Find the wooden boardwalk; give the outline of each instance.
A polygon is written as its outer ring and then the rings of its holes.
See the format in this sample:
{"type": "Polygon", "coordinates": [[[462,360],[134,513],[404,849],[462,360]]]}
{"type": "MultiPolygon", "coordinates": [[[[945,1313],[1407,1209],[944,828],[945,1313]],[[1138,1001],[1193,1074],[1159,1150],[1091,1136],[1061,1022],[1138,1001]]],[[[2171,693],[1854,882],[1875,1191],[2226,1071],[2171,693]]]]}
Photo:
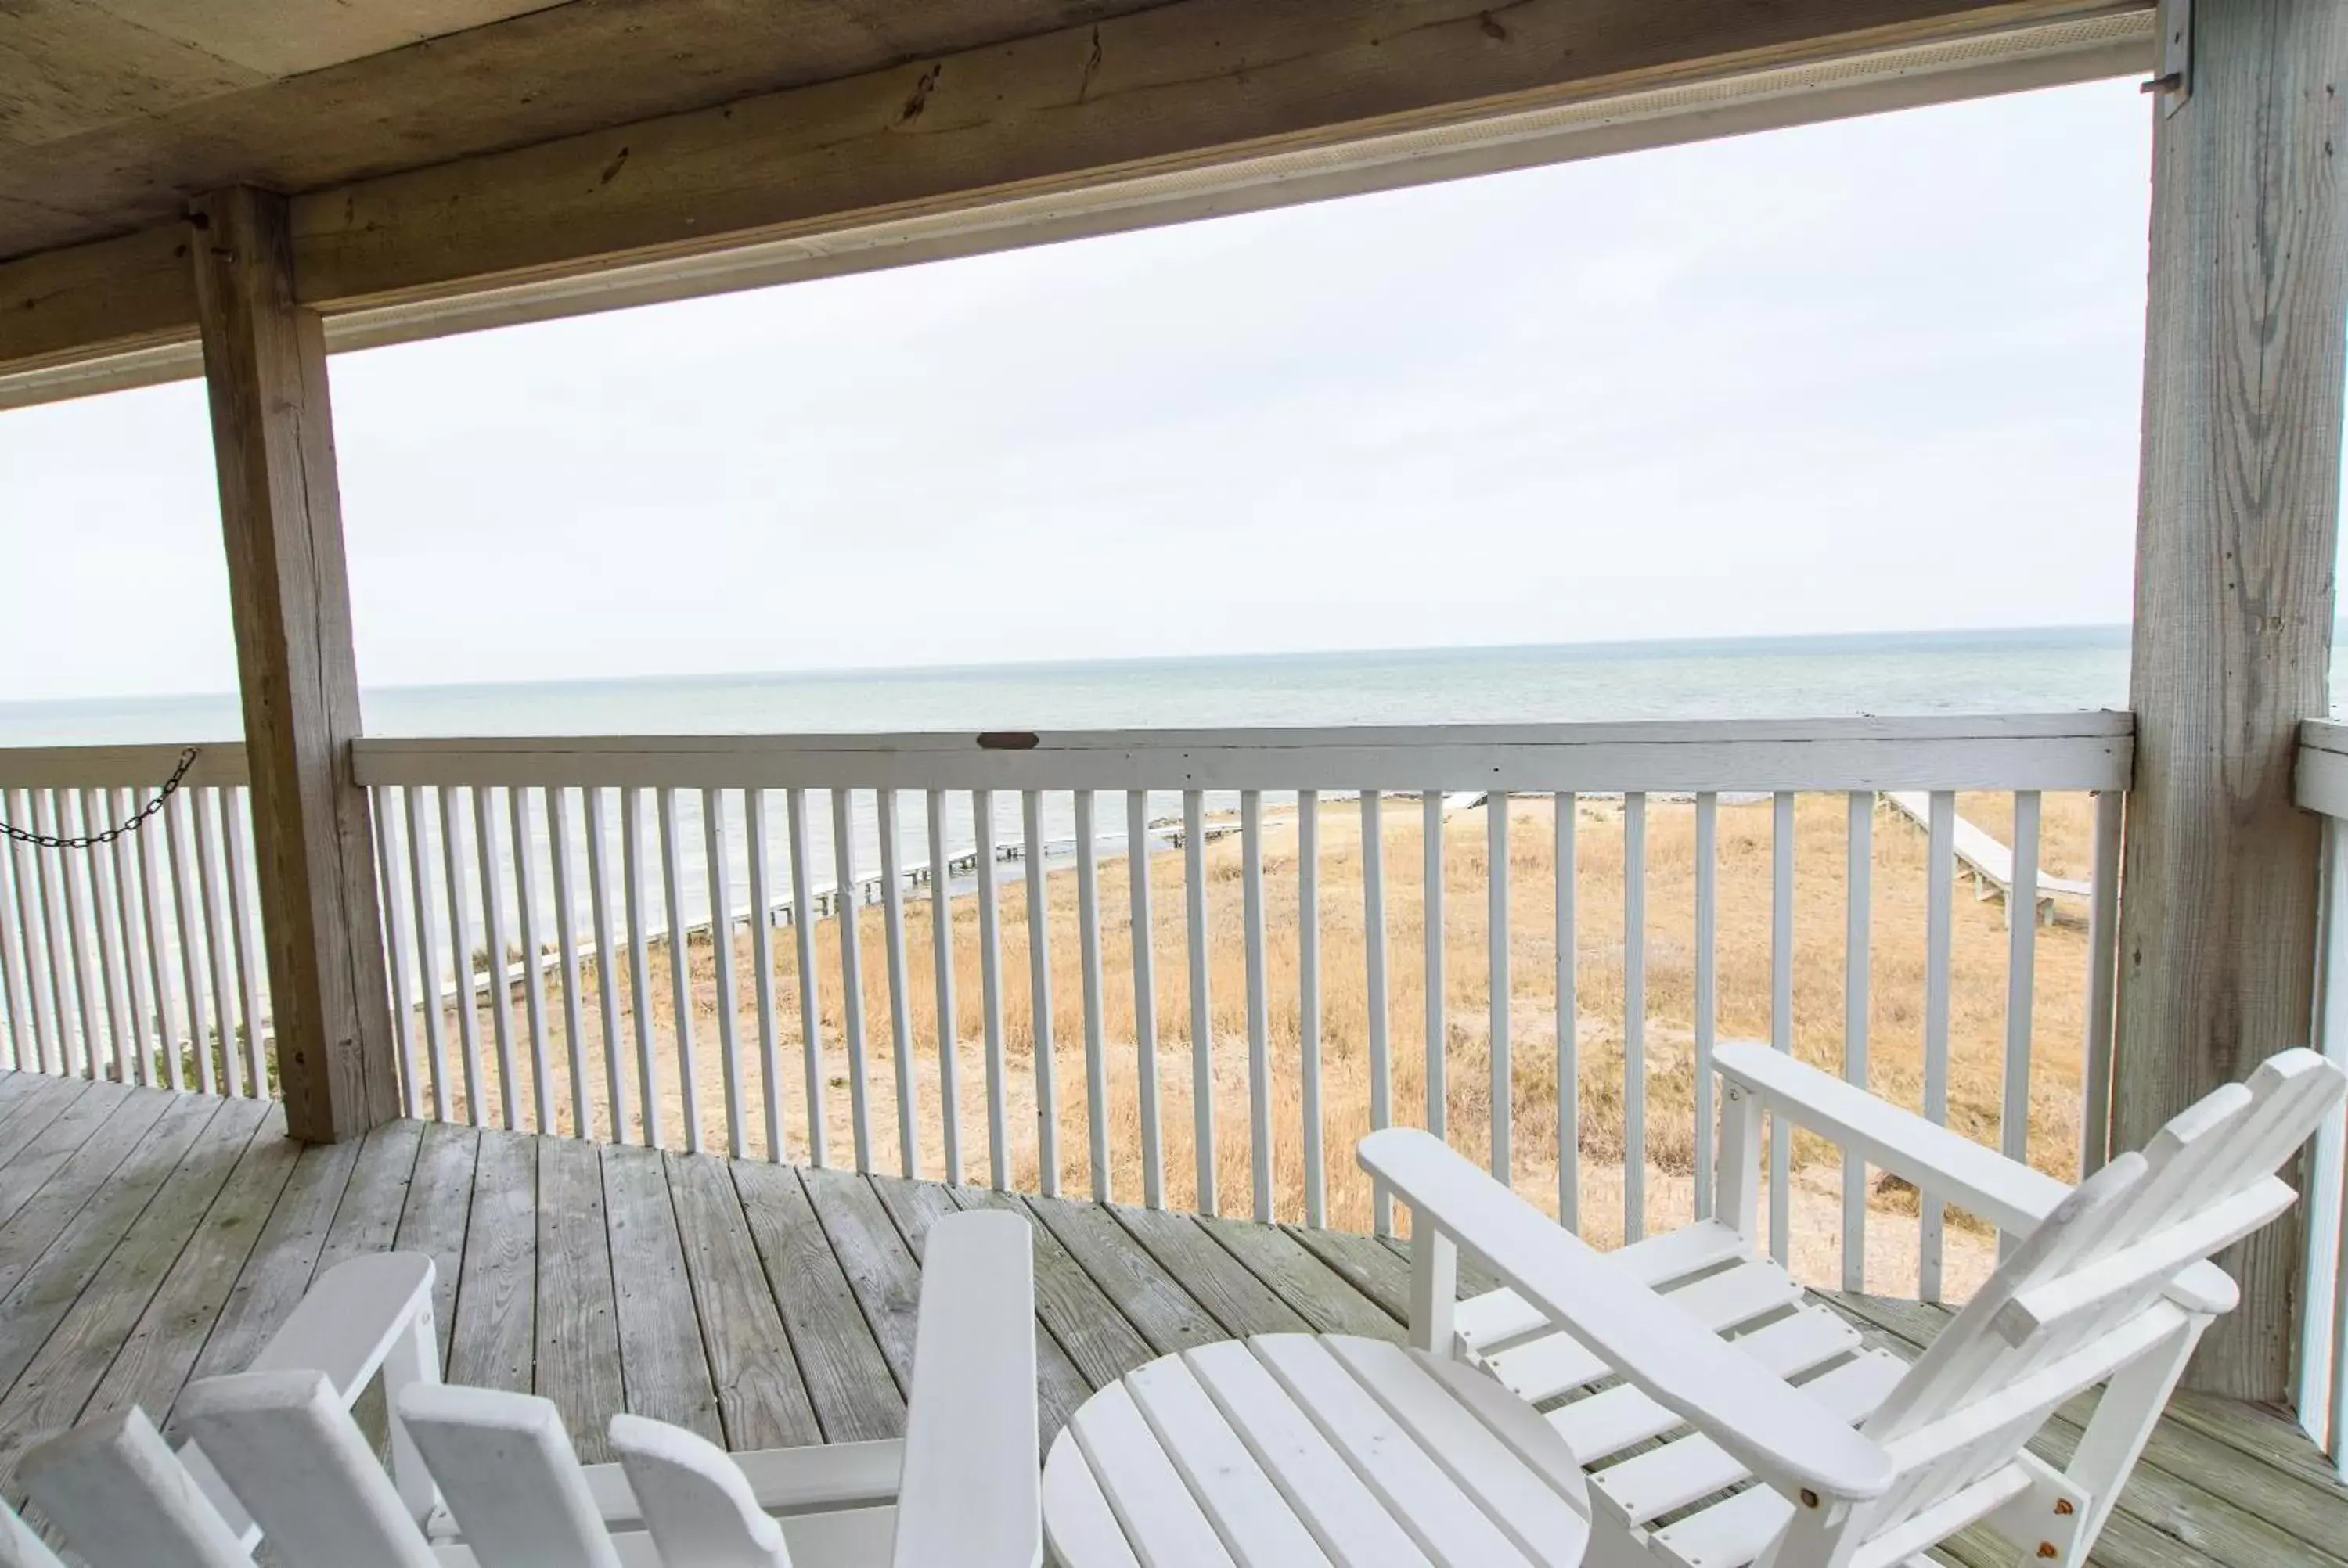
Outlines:
{"type": "MultiPolygon", "coordinates": [[[[286,1141],[274,1106],[26,1075],[0,1073],[0,1492],[17,1501],[13,1470],[26,1446],[84,1418],[137,1404],[161,1418],[189,1378],[243,1366],[320,1270],[357,1253],[397,1248],[429,1253],[438,1262],[438,1327],[450,1378],[541,1393],[558,1402],[582,1452],[603,1459],[603,1418],[623,1408],[673,1421],[737,1449],[894,1436],[902,1425],[923,1240],[933,1219],[966,1207],[1009,1207],[1035,1224],[1040,1408],[1046,1441],[1089,1391],[1158,1353],[1237,1335],[1307,1328],[1400,1337],[1409,1270],[1394,1245],[1357,1235],[997,1194],[986,1191],[416,1122],[391,1123],[355,1144],[304,1149],[286,1141]]],[[[2186,1397],[2174,1405],[2096,1559],[2110,1568],[2244,1568],[2288,1562],[2348,1568],[2348,1499],[2312,1445],[2279,1414],[2186,1397]]],[[[1882,1342],[1908,1351],[1930,1340],[1946,1314],[1911,1303],[1828,1296],[1882,1342]]],[[[2061,1458],[2076,1422],[2048,1432],[2042,1448],[2061,1458]]]]}

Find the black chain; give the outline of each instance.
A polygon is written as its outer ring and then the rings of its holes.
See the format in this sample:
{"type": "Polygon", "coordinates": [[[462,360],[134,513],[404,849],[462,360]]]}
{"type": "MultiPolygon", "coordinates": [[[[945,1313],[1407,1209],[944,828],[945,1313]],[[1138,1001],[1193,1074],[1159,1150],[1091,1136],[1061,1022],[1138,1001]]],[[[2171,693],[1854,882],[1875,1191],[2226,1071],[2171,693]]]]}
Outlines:
{"type": "Polygon", "coordinates": [[[113,842],[125,835],[136,832],[163,808],[170,796],[179,788],[199,755],[199,747],[185,748],[176,767],[154,798],[130,818],[97,834],[75,837],[44,835],[15,826],[0,818],[0,837],[38,848],[84,850],[113,842]]]}

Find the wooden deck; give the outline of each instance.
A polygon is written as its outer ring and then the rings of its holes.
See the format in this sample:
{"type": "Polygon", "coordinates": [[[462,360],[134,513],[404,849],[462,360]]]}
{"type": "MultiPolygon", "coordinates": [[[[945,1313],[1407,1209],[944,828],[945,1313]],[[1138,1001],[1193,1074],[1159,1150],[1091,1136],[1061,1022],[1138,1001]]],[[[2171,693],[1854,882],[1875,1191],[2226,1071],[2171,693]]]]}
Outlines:
{"type": "MultiPolygon", "coordinates": [[[[357,1143],[305,1149],[288,1142],[273,1105],[0,1073],[0,1491],[15,1501],[14,1466],[26,1446],[80,1419],[137,1403],[160,1418],[190,1378],[242,1367],[322,1269],[355,1254],[400,1247],[438,1261],[438,1327],[451,1379],[540,1392],[558,1402],[582,1452],[602,1459],[602,1419],[622,1408],[673,1421],[737,1449],[891,1436],[901,1430],[924,1234],[937,1215],[989,1205],[1023,1211],[1035,1223],[1040,1402],[1046,1441],[1089,1390],[1158,1353],[1241,1334],[1303,1328],[1400,1337],[1408,1267],[1393,1245],[1363,1236],[1185,1216],[418,1122],[391,1123],[357,1143]]],[[[2096,1558],[2109,1568],[2195,1568],[2302,1563],[2348,1568],[2348,1498],[2313,1447],[2280,1414],[2187,1397],[2175,1403],[2096,1558]]],[[[1828,1296],[1882,1342],[1910,1352],[1936,1333],[1946,1314],[1911,1303],[1828,1296]]],[[[2041,1448],[2059,1459],[2078,1431],[2075,1421],[2045,1433],[2041,1448]]]]}

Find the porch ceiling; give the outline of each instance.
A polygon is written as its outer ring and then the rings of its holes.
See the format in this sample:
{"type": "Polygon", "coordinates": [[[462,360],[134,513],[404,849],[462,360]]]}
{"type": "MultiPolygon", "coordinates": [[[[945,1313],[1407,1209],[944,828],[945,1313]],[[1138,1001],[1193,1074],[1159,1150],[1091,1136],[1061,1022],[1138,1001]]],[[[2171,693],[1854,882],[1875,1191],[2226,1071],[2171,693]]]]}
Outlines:
{"type": "Polygon", "coordinates": [[[1048,238],[2141,68],[2151,63],[2149,0],[834,0],[819,5],[712,0],[407,0],[397,6],[350,6],[338,0],[15,0],[0,18],[0,405],[99,389],[68,372],[124,354],[148,356],[131,381],[192,373],[194,311],[180,212],[190,196],[234,183],[293,193],[301,296],[329,314],[375,311],[374,343],[645,298],[640,278],[619,296],[576,286],[621,268],[668,267],[667,296],[1048,238]],[[710,269],[709,257],[781,241],[802,249],[757,275],[710,269]],[[489,313],[447,308],[488,291],[510,296],[489,313]]]}

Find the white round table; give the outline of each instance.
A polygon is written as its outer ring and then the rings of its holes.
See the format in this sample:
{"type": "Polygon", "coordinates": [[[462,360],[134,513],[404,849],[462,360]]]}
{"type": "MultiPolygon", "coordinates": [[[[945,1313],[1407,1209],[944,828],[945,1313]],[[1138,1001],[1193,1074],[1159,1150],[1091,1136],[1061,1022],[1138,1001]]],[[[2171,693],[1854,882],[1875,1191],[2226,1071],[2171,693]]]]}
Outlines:
{"type": "Polygon", "coordinates": [[[1540,1415],[1480,1370],[1386,1342],[1364,1337],[1283,1334],[1201,1347],[1152,1361],[1094,1394],[1053,1444],[1045,1471],[1043,1509],[1049,1559],[1069,1568],[1218,1568],[1224,1564],[1413,1563],[1575,1568],[1587,1543],[1589,1502],[1581,1471],[1563,1440],[1540,1415]]]}

